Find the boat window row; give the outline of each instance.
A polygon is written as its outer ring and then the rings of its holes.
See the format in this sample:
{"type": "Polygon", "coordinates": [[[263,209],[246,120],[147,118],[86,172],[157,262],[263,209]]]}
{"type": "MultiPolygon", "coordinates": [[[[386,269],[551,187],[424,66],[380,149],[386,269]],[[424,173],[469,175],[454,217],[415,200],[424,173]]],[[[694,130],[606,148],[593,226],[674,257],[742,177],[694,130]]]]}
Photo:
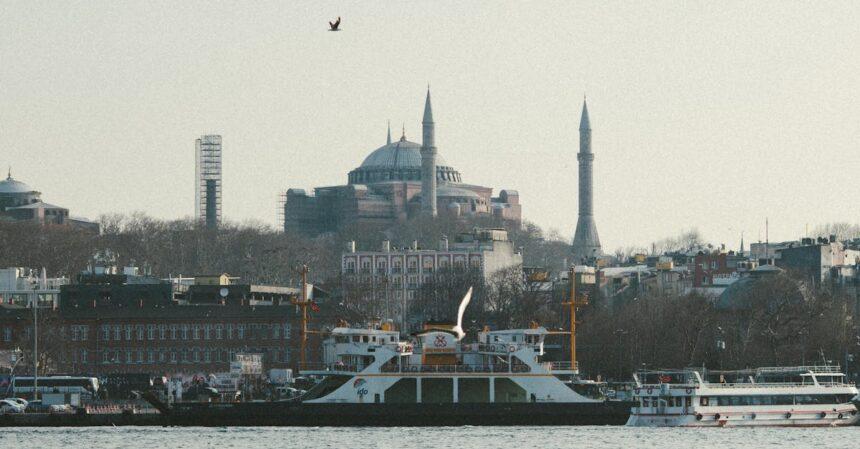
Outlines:
{"type": "Polygon", "coordinates": [[[821,394],[819,395],[754,395],[732,396],[706,396],[700,397],[700,405],[705,406],[747,406],[770,405],[801,405],[824,404],[840,404],[850,402],[850,395],[821,394]]]}
{"type": "MultiPolygon", "coordinates": [[[[382,344],[386,343],[386,336],[366,335],[354,335],[350,336],[346,335],[336,335],[335,338],[335,343],[347,343],[351,342],[356,343],[375,343],[382,344]]],[[[394,343],[398,340],[393,334],[387,337],[389,343],[394,343]]]]}

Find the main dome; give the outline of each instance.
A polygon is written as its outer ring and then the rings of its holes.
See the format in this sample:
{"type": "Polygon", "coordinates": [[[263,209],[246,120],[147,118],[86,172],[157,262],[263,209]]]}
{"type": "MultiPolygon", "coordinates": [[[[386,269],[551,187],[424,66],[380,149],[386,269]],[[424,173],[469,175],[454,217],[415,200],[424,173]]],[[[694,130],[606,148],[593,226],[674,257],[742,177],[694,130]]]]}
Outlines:
{"type": "MultiPolygon", "coordinates": [[[[400,140],[385,145],[375,150],[368,155],[362,163],[360,168],[416,168],[420,169],[421,165],[420,144],[401,138],[400,140]]],[[[448,166],[445,161],[437,152],[436,161],[437,165],[448,166]]]]}
{"type": "Polygon", "coordinates": [[[13,194],[19,193],[21,194],[28,193],[32,193],[36,191],[25,183],[13,179],[10,174],[5,180],[0,181],[0,193],[13,194]]]}
{"type": "MultiPolygon", "coordinates": [[[[421,144],[409,141],[402,137],[401,139],[379,147],[368,155],[359,167],[349,173],[349,184],[362,184],[391,181],[421,181],[421,144]]],[[[437,153],[436,162],[437,179],[441,181],[454,182],[461,182],[460,174],[455,170],[437,153]]]]}

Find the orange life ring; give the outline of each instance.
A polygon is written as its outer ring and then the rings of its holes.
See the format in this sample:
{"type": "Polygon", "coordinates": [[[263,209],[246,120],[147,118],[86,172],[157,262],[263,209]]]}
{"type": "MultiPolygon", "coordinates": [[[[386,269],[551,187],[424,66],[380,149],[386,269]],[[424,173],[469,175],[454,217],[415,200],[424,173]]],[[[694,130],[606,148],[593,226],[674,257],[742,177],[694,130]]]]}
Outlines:
{"type": "Polygon", "coordinates": [[[514,352],[516,349],[517,348],[513,345],[510,345],[508,348],[508,352],[514,352]]]}

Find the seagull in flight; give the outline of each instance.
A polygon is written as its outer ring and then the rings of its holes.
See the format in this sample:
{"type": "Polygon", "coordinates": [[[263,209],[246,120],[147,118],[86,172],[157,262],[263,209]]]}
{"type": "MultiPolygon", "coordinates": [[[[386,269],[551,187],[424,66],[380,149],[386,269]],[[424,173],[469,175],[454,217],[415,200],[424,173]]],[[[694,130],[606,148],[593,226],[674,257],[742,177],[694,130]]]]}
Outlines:
{"type": "Polygon", "coordinates": [[[332,21],[329,22],[330,28],[329,32],[330,31],[340,31],[339,26],[341,22],[341,18],[339,15],[336,20],[337,21],[331,22],[332,21]]]}

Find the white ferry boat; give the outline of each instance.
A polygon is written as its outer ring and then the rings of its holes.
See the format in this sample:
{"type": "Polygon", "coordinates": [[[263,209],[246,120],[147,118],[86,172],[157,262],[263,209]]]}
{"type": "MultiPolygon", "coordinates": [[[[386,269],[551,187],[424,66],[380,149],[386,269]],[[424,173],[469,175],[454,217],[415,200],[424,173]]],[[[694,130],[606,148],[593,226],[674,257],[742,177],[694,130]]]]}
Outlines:
{"type": "Polygon", "coordinates": [[[628,426],[710,427],[735,426],[839,426],[855,424],[860,417],[853,401],[858,395],[858,389],[852,383],[846,383],[838,366],[801,366],[797,367],[775,367],[726,372],[710,372],[695,368],[676,371],[640,371],[633,376],[636,382],[633,399],[636,403],[627,422],[628,426]]]}
{"type": "MultiPolygon", "coordinates": [[[[314,426],[409,426],[516,425],[621,425],[627,421],[633,402],[608,400],[604,396],[604,384],[580,378],[575,358],[575,332],[552,332],[542,327],[493,331],[486,328],[478,333],[476,342],[463,342],[462,318],[471,296],[471,289],[460,304],[456,326],[429,326],[409,340],[402,340],[399,332],[387,325],[365,328],[335,327],[324,340],[322,363],[316,365],[302,363],[301,375],[321,378],[320,382],[300,397],[287,401],[220,404],[187,402],[174,405],[167,419],[174,425],[277,425],[314,426]],[[571,362],[543,361],[546,336],[561,333],[571,336],[571,362]]],[[[571,307],[571,322],[575,323],[575,307],[571,307]]]]}

